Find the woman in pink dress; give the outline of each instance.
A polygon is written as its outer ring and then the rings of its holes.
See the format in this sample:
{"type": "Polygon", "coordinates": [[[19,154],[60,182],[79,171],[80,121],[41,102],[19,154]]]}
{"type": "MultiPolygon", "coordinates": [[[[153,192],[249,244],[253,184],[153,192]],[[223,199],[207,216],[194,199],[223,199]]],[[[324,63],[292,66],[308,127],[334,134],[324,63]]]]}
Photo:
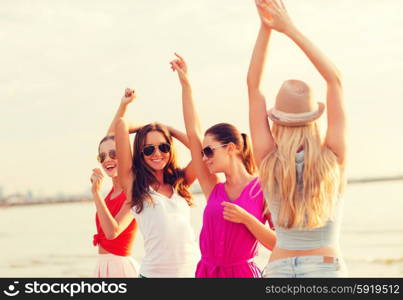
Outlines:
{"type": "Polygon", "coordinates": [[[199,121],[193,101],[191,86],[187,74],[187,66],[183,58],[176,54],[177,58],[171,62],[172,69],[177,72],[182,88],[183,114],[192,157],[197,177],[207,201],[203,217],[203,224],[200,236],[200,248],[202,257],[198,264],[195,277],[261,277],[261,272],[253,261],[257,253],[257,245],[258,239],[267,249],[272,249],[275,243],[275,235],[264,223],[270,219],[268,215],[264,215],[264,200],[261,188],[255,175],[256,169],[248,136],[240,131],[233,125],[226,123],[217,124],[208,129],[202,139],[199,121]],[[217,173],[224,173],[226,182],[220,182],[217,173]]]}

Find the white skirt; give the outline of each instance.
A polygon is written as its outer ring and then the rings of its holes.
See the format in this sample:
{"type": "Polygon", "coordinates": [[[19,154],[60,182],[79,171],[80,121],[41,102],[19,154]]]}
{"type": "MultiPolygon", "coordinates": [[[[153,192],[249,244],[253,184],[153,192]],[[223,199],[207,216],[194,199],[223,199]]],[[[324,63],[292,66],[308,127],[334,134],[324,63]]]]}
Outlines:
{"type": "Polygon", "coordinates": [[[127,277],[139,277],[139,266],[137,262],[130,256],[120,256],[108,253],[109,254],[98,254],[98,261],[94,273],[94,277],[100,278],[127,277]]]}

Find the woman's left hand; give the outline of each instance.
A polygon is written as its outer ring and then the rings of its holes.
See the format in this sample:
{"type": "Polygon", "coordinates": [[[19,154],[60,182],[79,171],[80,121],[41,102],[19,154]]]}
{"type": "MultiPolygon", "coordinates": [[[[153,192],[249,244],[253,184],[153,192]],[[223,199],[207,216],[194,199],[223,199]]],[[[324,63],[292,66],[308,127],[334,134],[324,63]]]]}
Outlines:
{"type": "Polygon", "coordinates": [[[220,204],[224,206],[223,215],[224,219],[235,223],[244,223],[246,222],[249,215],[249,213],[238,205],[228,202],[225,201],[220,204]]]}

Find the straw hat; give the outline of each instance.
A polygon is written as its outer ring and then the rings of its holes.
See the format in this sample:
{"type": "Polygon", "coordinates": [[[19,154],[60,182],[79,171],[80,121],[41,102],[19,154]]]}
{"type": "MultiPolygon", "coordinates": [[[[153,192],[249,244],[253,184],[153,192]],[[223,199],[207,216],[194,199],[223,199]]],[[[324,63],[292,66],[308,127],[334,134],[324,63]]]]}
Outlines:
{"type": "Polygon", "coordinates": [[[324,103],[314,101],[311,88],[304,82],[299,80],[287,80],[282,85],[276,97],[275,105],[272,109],[268,110],[268,117],[275,123],[285,126],[303,126],[316,120],[323,114],[325,106],[324,103]]]}

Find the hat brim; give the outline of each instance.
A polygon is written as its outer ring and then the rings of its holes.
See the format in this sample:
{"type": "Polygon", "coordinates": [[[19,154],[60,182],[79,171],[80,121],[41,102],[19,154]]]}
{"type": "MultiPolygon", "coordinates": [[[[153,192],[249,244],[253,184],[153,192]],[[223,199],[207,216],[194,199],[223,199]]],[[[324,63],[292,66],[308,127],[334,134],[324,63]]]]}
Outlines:
{"type": "Polygon", "coordinates": [[[318,102],[318,109],[315,114],[306,119],[305,119],[301,121],[284,121],[280,120],[275,116],[272,113],[273,108],[272,108],[267,111],[268,117],[272,122],[283,126],[289,126],[293,127],[298,126],[303,126],[313,122],[320,118],[324,111],[325,107],[324,103],[320,102],[318,102]]]}

